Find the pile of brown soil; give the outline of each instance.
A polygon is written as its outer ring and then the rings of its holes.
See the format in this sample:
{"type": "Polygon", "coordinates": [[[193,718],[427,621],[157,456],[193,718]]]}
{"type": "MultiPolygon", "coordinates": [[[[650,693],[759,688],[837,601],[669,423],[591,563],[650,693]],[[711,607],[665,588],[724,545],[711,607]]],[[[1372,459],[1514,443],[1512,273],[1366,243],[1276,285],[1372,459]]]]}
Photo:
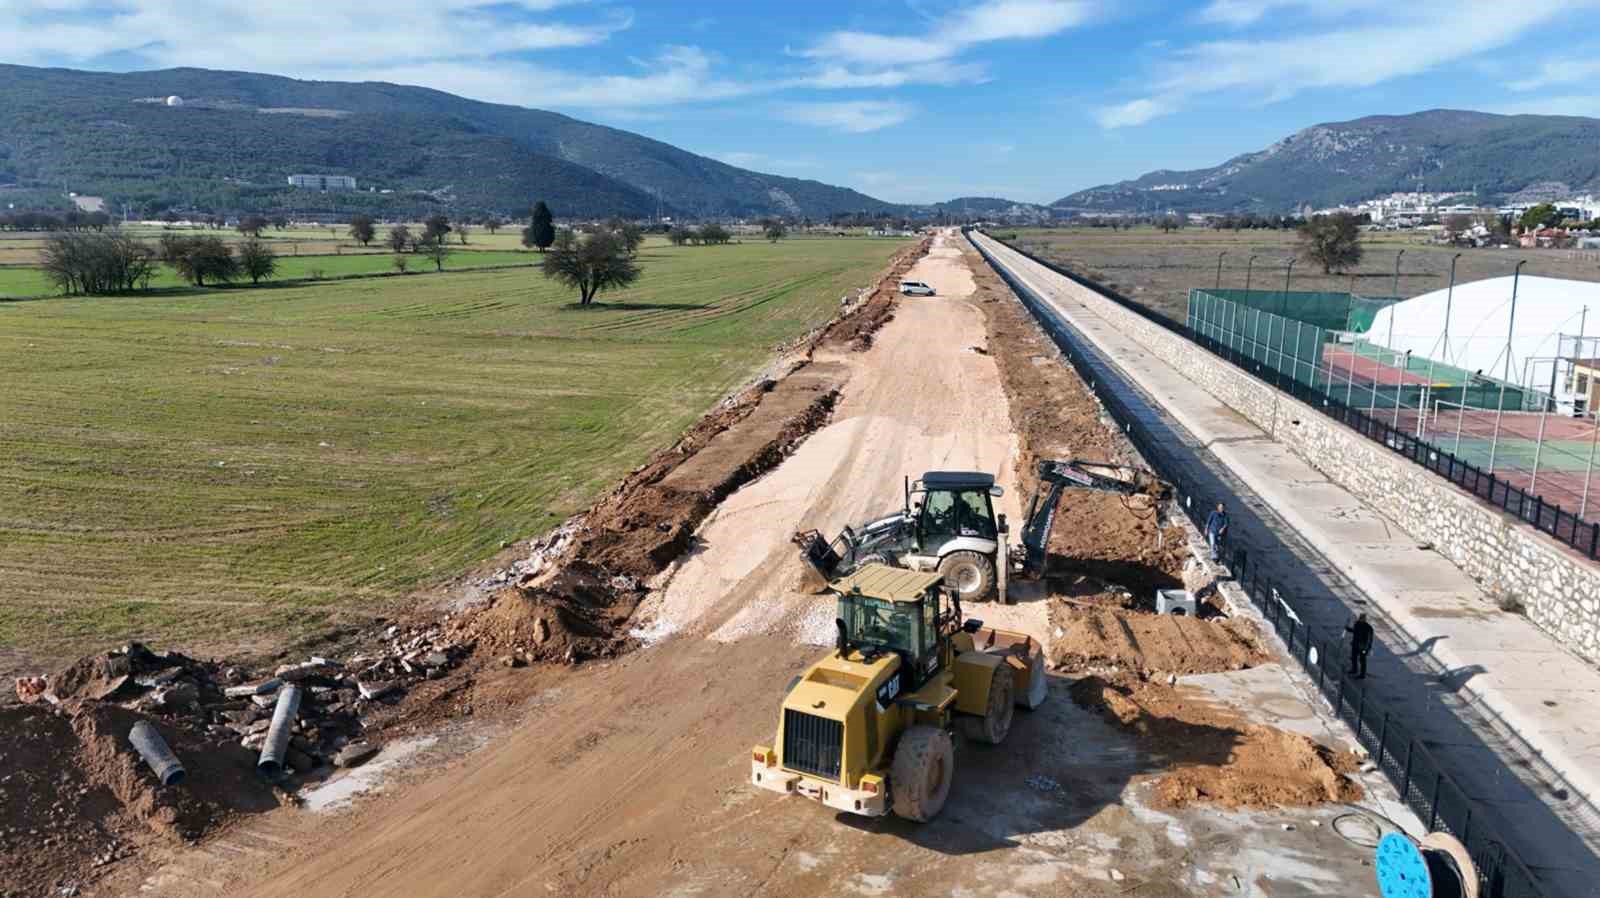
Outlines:
{"type": "Polygon", "coordinates": [[[254,775],[255,756],[232,742],[176,722],[101,702],[73,700],[56,707],[40,704],[0,709],[0,895],[37,895],[84,886],[151,836],[196,839],[237,815],[278,806],[273,790],[254,775]],[[163,788],[127,742],[130,729],[140,719],[153,723],[186,768],[187,778],[181,783],[163,788]]]}
{"type": "Polygon", "coordinates": [[[1143,749],[1163,757],[1175,769],[1158,777],[1154,792],[1160,806],[1175,808],[1202,802],[1232,809],[1255,809],[1360,801],[1364,790],[1347,776],[1358,770],[1359,760],[1353,753],[1333,751],[1307,738],[1271,727],[1241,721],[1234,712],[1208,703],[1188,689],[1151,682],[1131,673],[1080,678],[1070,689],[1074,702],[1097,711],[1133,732],[1143,749]]]}
{"type": "MultiPolygon", "coordinates": [[[[987,318],[990,340],[987,350],[997,361],[1021,447],[1017,468],[1024,488],[1031,490],[1038,460],[1076,458],[1142,465],[1124,438],[1104,422],[1099,403],[1040,327],[978,253],[967,247],[963,252],[976,284],[975,298],[987,318]]],[[[1059,517],[1049,545],[1048,575],[1083,574],[1125,587],[1141,596],[1151,596],[1157,588],[1178,588],[1187,550],[1182,527],[1168,526],[1163,533],[1149,512],[1132,512],[1118,496],[1070,489],[1063,497],[1059,517]]]]}
{"type": "Polygon", "coordinates": [[[1050,616],[1054,636],[1047,651],[1053,669],[1069,672],[1111,668],[1153,675],[1159,673],[1183,675],[1245,669],[1271,661],[1273,657],[1260,645],[1258,630],[1249,622],[1230,619],[1210,620],[1187,616],[1159,615],[1109,608],[1086,607],[1057,599],[1051,601],[1050,616]]]}

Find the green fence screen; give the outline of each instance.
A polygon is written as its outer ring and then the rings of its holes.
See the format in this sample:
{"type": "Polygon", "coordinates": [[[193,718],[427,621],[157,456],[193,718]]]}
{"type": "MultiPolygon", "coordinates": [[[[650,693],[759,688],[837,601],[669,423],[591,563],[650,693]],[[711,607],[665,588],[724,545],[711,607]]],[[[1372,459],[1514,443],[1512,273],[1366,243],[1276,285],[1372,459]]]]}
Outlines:
{"type": "Polygon", "coordinates": [[[1316,388],[1322,379],[1319,373],[1326,330],[1320,326],[1226,299],[1212,291],[1190,290],[1187,325],[1194,331],[1215,340],[1265,366],[1285,374],[1310,387],[1316,388]]]}
{"type": "Polygon", "coordinates": [[[1396,297],[1372,297],[1343,292],[1221,289],[1199,291],[1231,303],[1281,316],[1325,329],[1364,332],[1370,329],[1378,311],[1398,301],[1396,297]]]}

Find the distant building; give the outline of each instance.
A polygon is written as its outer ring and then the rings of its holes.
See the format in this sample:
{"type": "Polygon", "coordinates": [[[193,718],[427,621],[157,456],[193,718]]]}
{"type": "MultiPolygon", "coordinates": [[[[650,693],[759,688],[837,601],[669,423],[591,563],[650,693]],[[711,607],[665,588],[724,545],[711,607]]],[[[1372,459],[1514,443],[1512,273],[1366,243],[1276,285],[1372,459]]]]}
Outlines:
{"type": "Polygon", "coordinates": [[[1576,410],[1581,412],[1593,409],[1600,405],[1600,359],[1579,359],[1572,362],[1572,391],[1575,401],[1582,403],[1576,410]]]}
{"type": "Polygon", "coordinates": [[[327,191],[332,190],[356,190],[356,179],[350,176],[335,175],[293,174],[288,177],[288,183],[292,186],[297,188],[327,191]]]}

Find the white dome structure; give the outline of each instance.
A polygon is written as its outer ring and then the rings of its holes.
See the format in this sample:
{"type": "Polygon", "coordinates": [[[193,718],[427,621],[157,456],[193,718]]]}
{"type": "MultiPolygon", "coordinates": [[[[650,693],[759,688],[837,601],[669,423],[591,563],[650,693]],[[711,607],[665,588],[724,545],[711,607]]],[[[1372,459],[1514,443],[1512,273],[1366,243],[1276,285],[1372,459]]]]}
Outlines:
{"type": "Polygon", "coordinates": [[[1496,378],[1505,377],[1507,336],[1511,334],[1511,383],[1522,383],[1524,367],[1531,359],[1546,359],[1572,350],[1572,341],[1562,348],[1560,335],[1577,336],[1581,329],[1590,337],[1600,336],[1600,283],[1522,275],[1517,286],[1515,330],[1511,331],[1513,277],[1505,276],[1455,285],[1452,297],[1448,289],[1438,290],[1380,309],[1365,336],[1369,341],[1402,353],[1407,352],[1496,378]],[[1448,342],[1445,338],[1447,306],[1449,310],[1448,342]]]}
{"type": "Polygon", "coordinates": [[[166,97],[165,101],[165,105],[169,107],[181,107],[184,103],[183,99],[179,96],[174,95],[166,97]]]}

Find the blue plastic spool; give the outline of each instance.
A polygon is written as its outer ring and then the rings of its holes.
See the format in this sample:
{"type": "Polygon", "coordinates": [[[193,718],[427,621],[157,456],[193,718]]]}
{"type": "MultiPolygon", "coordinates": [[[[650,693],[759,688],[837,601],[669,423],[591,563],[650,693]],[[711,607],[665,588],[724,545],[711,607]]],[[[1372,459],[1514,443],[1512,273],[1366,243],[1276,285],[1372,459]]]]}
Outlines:
{"type": "Polygon", "coordinates": [[[1434,898],[1432,875],[1420,849],[1410,838],[1399,832],[1390,832],[1382,836],[1377,847],[1374,865],[1381,895],[1385,898],[1434,898]]]}

